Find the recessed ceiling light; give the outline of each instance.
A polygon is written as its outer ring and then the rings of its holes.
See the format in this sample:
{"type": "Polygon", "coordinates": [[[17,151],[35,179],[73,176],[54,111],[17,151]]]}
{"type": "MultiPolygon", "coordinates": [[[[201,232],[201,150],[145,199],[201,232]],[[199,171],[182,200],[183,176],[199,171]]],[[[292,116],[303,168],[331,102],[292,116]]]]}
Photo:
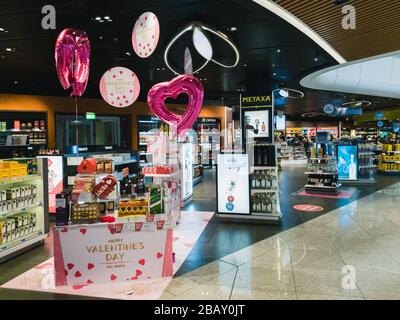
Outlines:
{"type": "Polygon", "coordinates": [[[207,78],[202,79],[205,81],[207,81],[207,78]]]}
{"type": "Polygon", "coordinates": [[[0,32],[4,32],[6,30],[4,28],[0,28],[0,32]]]}
{"type": "Polygon", "coordinates": [[[111,18],[109,16],[105,16],[104,18],[105,20],[109,20],[111,18]]]}
{"type": "Polygon", "coordinates": [[[99,38],[101,41],[103,38],[103,36],[100,35],[99,38]]]}
{"type": "Polygon", "coordinates": [[[14,50],[11,48],[8,48],[4,49],[8,52],[10,52],[14,50]]]}
{"type": "Polygon", "coordinates": [[[237,27],[233,26],[228,29],[231,31],[237,31],[237,27]]]}
{"type": "Polygon", "coordinates": [[[126,52],[126,55],[131,56],[131,53],[130,52],[126,52]]]}
{"type": "Polygon", "coordinates": [[[17,85],[18,83],[17,79],[16,81],[15,79],[14,84],[17,85]]]}
{"type": "Polygon", "coordinates": [[[163,66],[162,70],[165,71],[166,70],[163,66]]]}
{"type": "Polygon", "coordinates": [[[281,49],[277,49],[276,52],[279,53],[281,52],[281,49]]]}
{"type": "Polygon", "coordinates": [[[273,76],[276,76],[276,73],[273,73],[273,76]]]}
{"type": "Polygon", "coordinates": [[[98,22],[103,23],[105,21],[103,20],[98,20],[98,22]]]}
{"type": "Polygon", "coordinates": [[[156,68],[157,71],[160,71],[160,68],[156,68]]]}
{"type": "Polygon", "coordinates": [[[275,67],[275,64],[272,64],[272,67],[275,67]]]}
{"type": "Polygon", "coordinates": [[[247,64],[243,64],[244,67],[247,67],[247,64]]]}
{"type": "Polygon", "coordinates": [[[284,89],[280,89],[279,91],[279,95],[285,98],[289,97],[289,93],[288,91],[284,89]]]}
{"type": "Polygon", "coordinates": [[[103,19],[100,17],[95,17],[95,20],[99,21],[103,19]]]}

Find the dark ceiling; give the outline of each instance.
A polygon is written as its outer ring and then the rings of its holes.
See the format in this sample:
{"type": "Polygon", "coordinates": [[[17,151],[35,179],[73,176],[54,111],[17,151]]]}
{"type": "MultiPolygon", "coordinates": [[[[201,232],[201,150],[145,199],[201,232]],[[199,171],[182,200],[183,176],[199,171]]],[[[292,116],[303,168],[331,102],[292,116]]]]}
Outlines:
{"type": "MultiPolygon", "coordinates": [[[[356,97],[330,93],[318,93],[300,88],[299,81],[302,77],[316,70],[336,64],[334,60],[311,40],[286,22],[250,0],[119,0],[117,6],[115,1],[91,1],[87,0],[65,1],[54,0],[50,3],[56,7],[56,30],[45,30],[41,28],[42,13],[41,9],[48,1],[32,0],[1,0],[0,5],[0,28],[6,29],[8,33],[0,32],[0,92],[68,96],[68,92],[62,90],[57,77],[54,62],[54,47],[57,36],[66,26],[85,30],[89,35],[92,49],[90,79],[84,97],[100,98],[98,83],[103,73],[112,66],[123,66],[132,69],[138,76],[141,83],[141,91],[140,100],[145,101],[148,90],[155,83],[171,79],[173,75],[166,67],[163,60],[163,53],[167,44],[177,31],[193,21],[199,21],[214,27],[228,35],[238,46],[241,56],[239,65],[232,69],[226,69],[211,63],[196,76],[203,80],[207,104],[215,104],[234,105],[238,103],[240,91],[267,93],[281,85],[305,91],[305,99],[290,100],[286,112],[295,115],[320,109],[323,105],[335,99],[350,100],[356,97]],[[158,16],[161,28],[159,44],[154,54],[149,59],[142,59],[136,56],[131,46],[131,38],[132,28],[138,16],[146,11],[152,11],[158,16]],[[112,22],[100,23],[95,21],[94,17],[107,15],[112,18],[112,22]],[[14,52],[7,52],[5,48],[15,48],[14,52]],[[230,31],[230,27],[236,27],[238,31],[230,31]]],[[[171,52],[174,62],[183,65],[183,50],[190,41],[189,37],[184,37],[181,43],[174,47],[171,52]]],[[[216,55],[226,61],[233,60],[231,50],[223,45],[218,39],[212,39],[216,50],[216,55]]],[[[392,106],[398,102],[380,98],[373,107],[392,106]]],[[[193,49],[192,56],[196,56],[193,49]]]]}

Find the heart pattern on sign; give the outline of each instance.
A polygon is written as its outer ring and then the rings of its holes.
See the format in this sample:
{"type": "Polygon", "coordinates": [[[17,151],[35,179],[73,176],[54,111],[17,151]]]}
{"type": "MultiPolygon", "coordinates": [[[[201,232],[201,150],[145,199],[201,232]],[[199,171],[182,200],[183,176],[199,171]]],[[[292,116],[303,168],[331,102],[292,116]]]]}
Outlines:
{"type": "Polygon", "coordinates": [[[163,253],[159,252],[158,251],[156,255],[157,259],[159,259],[163,257],[163,253]]]}
{"type": "Polygon", "coordinates": [[[136,271],[136,275],[137,277],[141,275],[142,273],[142,271],[138,269],[136,271]]]}
{"type": "Polygon", "coordinates": [[[75,276],[76,277],[80,277],[83,275],[78,271],[76,271],[75,276]]]}
{"type": "Polygon", "coordinates": [[[192,127],[200,112],[203,103],[204,91],[202,84],[198,79],[191,75],[187,74],[176,77],[168,82],[159,83],[153,86],[148,92],[147,101],[151,112],[158,116],[162,120],[170,125],[171,127],[176,128],[177,133],[179,134],[183,131],[192,127]],[[189,100],[187,109],[181,116],[172,112],[166,107],[165,100],[169,98],[176,99],[181,94],[186,94],[189,100]]]}
{"type": "Polygon", "coordinates": [[[94,264],[90,263],[88,263],[87,268],[90,270],[94,268],[94,264]]]}
{"type": "Polygon", "coordinates": [[[115,281],[117,278],[118,277],[114,274],[113,273],[110,277],[111,281],[115,281]]]}
{"type": "Polygon", "coordinates": [[[85,228],[81,228],[83,229],[80,229],[81,234],[85,235],[87,231],[87,229],[85,228]]]}
{"type": "Polygon", "coordinates": [[[87,284],[92,284],[94,282],[92,280],[88,279],[87,282],[87,284]]]}
{"type": "Polygon", "coordinates": [[[132,45],[135,52],[140,58],[145,58],[151,55],[155,50],[158,43],[160,30],[159,22],[157,18],[153,13],[149,12],[145,12],[138,18],[134,26],[132,33],[132,45]]]}
{"type": "Polygon", "coordinates": [[[141,259],[137,262],[143,266],[145,263],[145,259],[141,259]]]}
{"type": "Polygon", "coordinates": [[[70,270],[74,268],[74,264],[70,263],[68,263],[67,266],[68,270],[70,270]]]}

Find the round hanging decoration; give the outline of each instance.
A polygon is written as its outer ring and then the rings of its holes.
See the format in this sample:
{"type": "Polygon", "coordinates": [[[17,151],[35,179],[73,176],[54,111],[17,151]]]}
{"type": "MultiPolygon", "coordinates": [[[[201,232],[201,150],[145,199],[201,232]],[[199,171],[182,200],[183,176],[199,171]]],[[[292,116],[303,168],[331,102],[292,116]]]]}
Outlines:
{"type": "Polygon", "coordinates": [[[99,87],[102,98],[109,104],[114,107],[119,108],[124,108],[129,106],[133,104],[137,99],[139,95],[140,91],[140,84],[138,78],[135,73],[128,69],[123,67],[114,67],[105,72],[101,78],[99,87]]]}
{"type": "Polygon", "coordinates": [[[324,208],[320,206],[304,204],[300,204],[298,205],[294,205],[293,207],[295,210],[309,212],[320,212],[324,210],[324,208]]]}
{"type": "Polygon", "coordinates": [[[377,121],[377,126],[381,128],[382,126],[383,128],[384,122],[383,121],[377,121]]]}
{"type": "Polygon", "coordinates": [[[160,27],[159,22],[157,17],[154,13],[150,12],[145,12],[139,17],[134,26],[132,34],[132,45],[135,52],[138,56],[142,58],[146,58],[150,56],[155,50],[157,46],[159,39],[160,31],[160,27]]]}

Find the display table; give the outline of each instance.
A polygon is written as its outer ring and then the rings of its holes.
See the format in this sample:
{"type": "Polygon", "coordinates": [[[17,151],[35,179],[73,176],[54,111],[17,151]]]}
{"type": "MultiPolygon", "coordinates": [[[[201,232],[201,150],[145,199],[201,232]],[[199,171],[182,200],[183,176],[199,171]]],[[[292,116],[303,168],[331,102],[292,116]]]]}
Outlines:
{"type": "Polygon", "coordinates": [[[103,223],[88,225],[73,225],[65,227],[54,227],[54,250],[56,285],[84,285],[92,283],[108,283],[143,279],[158,278],[172,276],[173,268],[172,237],[172,220],[169,224],[159,221],[143,222],[103,223]]]}

